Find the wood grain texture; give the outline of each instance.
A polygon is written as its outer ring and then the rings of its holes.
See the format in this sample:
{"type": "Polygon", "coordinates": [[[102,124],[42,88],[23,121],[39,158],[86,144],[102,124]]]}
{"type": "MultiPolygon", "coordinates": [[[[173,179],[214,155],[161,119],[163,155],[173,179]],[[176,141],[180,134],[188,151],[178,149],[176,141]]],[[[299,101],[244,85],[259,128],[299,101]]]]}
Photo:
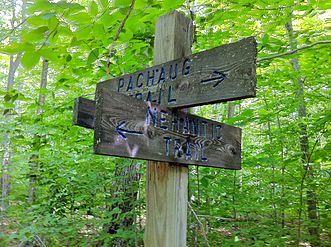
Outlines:
{"type": "Polygon", "coordinates": [[[154,162],[149,162],[147,172],[146,202],[147,210],[145,231],[144,242],[144,246],[149,247],[153,247],[157,246],[162,247],[186,247],[187,218],[188,168],[174,163],[169,163],[153,161],[154,162]]]}
{"type": "Polygon", "coordinates": [[[114,92],[109,92],[101,88],[97,87],[96,100],[96,112],[95,137],[94,149],[95,153],[116,156],[149,160],[173,162],[184,164],[191,164],[203,166],[218,167],[233,169],[240,169],[241,157],[241,132],[240,128],[235,127],[186,113],[182,111],[168,109],[121,94],[114,92]]]}
{"type": "Polygon", "coordinates": [[[75,99],[74,105],[73,118],[73,125],[77,125],[83,127],[91,129],[94,129],[95,117],[95,101],[91,100],[81,97],[75,99]]]}
{"type": "MultiPolygon", "coordinates": [[[[150,68],[99,83],[99,85],[103,87],[107,90],[120,92],[147,101],[151,101],[170,108],[180,108],[236,100],[256,96],[256,61],[257,51],[255,37],[249,37],[234,43],[224,45],[192,55],[173,60],[162,64],[159,58],[154,64],[160,64],[150,68]]],[[[165,56],[168,60],[171,49],[176,45],[167,38],[162,38],[163,43],[166,44],[165,51],[165,56]]],[[[174,49],[174,56],[182,56],[185,52],[174,49]]],[[[176,40],[181,35],[188,35],[183,32],[180,34],[176,34],[176,40]]],[[[162,33],[169,26],[160,27],[162,33]]],[[[156,51],[155,56],[160,52],[156,51]]]]}
{"type": "MultiPolygon", "coordinates": [[[[172,163],[149,161],[147,165],[146,196],[146,222],[144,238],[144,245],[147,247],[186,247],[187,221],[188,182],[188,167],[172,163]]],[[[182,14],[175,11],[157,19],[154,44],[154,64],[159,64],[171,60],[190,55],[193,38],[193,23],[182,14]],[[171,42],[172,48],[167,46],[171,42]]]]}

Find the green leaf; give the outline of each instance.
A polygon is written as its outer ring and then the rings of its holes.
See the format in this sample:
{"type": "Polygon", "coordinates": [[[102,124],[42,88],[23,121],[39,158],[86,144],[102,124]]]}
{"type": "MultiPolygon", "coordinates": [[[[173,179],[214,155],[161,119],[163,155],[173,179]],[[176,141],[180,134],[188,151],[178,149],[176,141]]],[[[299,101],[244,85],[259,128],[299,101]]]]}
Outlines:
{"type": "Polygon", "coordinates": [[[89,7],[89,11],[92,16],[96,16],[98,13],[98,5],[93,1],[92,1],[89,7]]]}
{"type": "Polygon", "coordinates": [[[12,102],[3,102],[3,106],[7,109],[14,109],[15,108],[15,104],[12,102]]]}
{"type": "Polygon", "coordinates": [[[108,0],[100,0],[100,4],[101,4],[103,9],[107,8],[109,3],[108,4],[108,0]]]}
{"type": "Polygon", "coordinates": [[[30,232],[25,232],[25,234],[24,234],[26,238],[30,238],[31,234],[30,232]]]}
{"type": "Polygon", "coordinates": [[[72,59],[72,57],[69,53],[66,57],[66,62],[70,62],[72,59]]]}
{"type": "Polygon", "coordinates": [[[31,69],[32,68],[38,63],[40,58],[39,54],[38,54],[34,52],[25,52],[21,60],[22,65],[27,69],[31,69]]]}
{"type": "Polygon", "coordinates": [[[99,53],[99,49],[97,48],[93,50],[92,50],[89,55],[87,61],[88,64],[90,64],[94,62],[94,61],[98,59],[99,53]]]}
{"type": "Polygon", "coordinates": [[[170,9],[176,8],[177,7],[181,5],[186,1],[184,0],[165,0],[164,3],[165,8],[170,9]]]}
{"type": "Polygon", "coordinates": [[[45,32],[48,31],[48,27],[46,26],[40,26],[42,27],[38,27],[38,28],[28,32],[23,32],[22,35],[22,39],[25,41],[31,42],[35,42],[41,40],[43,40],[45,37],[45,32]]]}
{"type": "Polygon", "coordinates": [[[200,181],[202,186],[204,187],[208,187],[209,183],[209,181],[206,177],[202,177],[202,179],[200,181]]]}
{"type": "Polygon", "coordinates": [[[58,27],[59,22],[57,18],[54,16],[53,17],[49,19],[48,24],[49,30],[53,31],[54,30],[58,27]]]}
{"type": "Polygon", "coordinates": [[[37,11],[48,10],[52,9],[54,6],[54,4],[49,2],[50,1],[44,0],[36,0],[28,9],[28,13],[33,13],[37,11]]]}
{"type": "Polygon", "coordinates": [[[73,34],[69,27],[65,26],[57,26],[57,29],[56,29],[59,35],[64,36],[70,37],[74,35],[73,34]]]}
{"type": "Polygon", "coordinates": [[[47,13],[43,15],[40,17],[44,20],[49,20],[53,17],[56,16],[56,13],[47,13]]]}
{"type": "Polygon", "coordinates": [[[91,17],[90,16],[90,15],[85,12],[79,12],[81,13],[74,14],[67,16],[67,19],[78,24],[90,24],[92,21],[91,17]]]}
{"type": "Polygon", "coordinates": [[[59,11],[63,13],[64,8],[65,9],[67,9],[71,12],[69,13],[74,13],[85,9],[84,6],[81,5],[77,3],[73,3],[64,1],[61,1],[55,4],[57,5],[59,11]]]}
{"type": "Polygon", "coordinates": [[[90,38],[92,33],[92,27],[90,26],[86,26],[88,27],[82,28],[80,29],[75,32],[75,37],[76,35],[77,40],[82,40],[86,39],[85,40],[90,38]]]}
{"type": "Polygon", "coordinates": [[[122,8],[130,6],[132,2],[132,0],[114,0],[113,2],[113,6],[116,8],[122,8]]]}
{"type": "Polygon", "coordinates": [[[48,22],[46,19],[42,18],[44,16],[42,15],[35,15],[37,16],[32,16],[27,18],[26,22],[29,24],[36,26],[46,26],[48,22]]]}
{"type": "Polygon", "coordinates": [[[122,33],[121,31],[120,38],[121,40],[125,42],[127,42],[131,40],[133,36],[133,33],[129,30],[131,29],[125,29],[122,33]]]}
{"type": "Polygon", "coordinates": [[[99,23],[96,23],[93,27],[93,32],[94,36],[104,39],[105,29],[104,30],[104,25],[99,23]]]}
{"type": "Polygon", "coordinates": [[[47,47],[48,46],[43,46],[39,51],[40,55],[46,59],[52,61],[54,61],[58,60],[58,57],[54,51],[53,48],[47,47]]]}
{"type": "Polygon", "coordinates": [[[104,14],[100,19],[103,24],[105,28],[113,28],[113,26],[120,22],[124,16],[120,11],[115,11],[110,15],[107,13],[104,14]]]}
{"type": "Polygon", "coordinates": [[[11,45],[0,48],[0,52],[6,53],[9,54],[14,54],[25,51],[32,51],[34,50],[34,46],[32,44],[26,43],[12,43],[11,45]]]}

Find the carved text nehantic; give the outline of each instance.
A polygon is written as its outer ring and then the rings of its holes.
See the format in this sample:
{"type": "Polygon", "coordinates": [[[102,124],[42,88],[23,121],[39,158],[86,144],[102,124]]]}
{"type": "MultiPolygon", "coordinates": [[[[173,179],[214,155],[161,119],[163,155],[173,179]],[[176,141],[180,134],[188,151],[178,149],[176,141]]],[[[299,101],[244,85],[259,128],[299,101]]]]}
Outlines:
{"type": "Polygon", "coordinates": [[[186,113],[182,111],[169,109],[133,98],[126,95],[106,90],[98,85],[96,93],[96,117],[94,137],[94,150],[96,154],[100,154],[140,159],[173,162],[184,164],[188,164],[233,169],[240,169],[241,159],[241,130],[242,129],[186,113]]]}

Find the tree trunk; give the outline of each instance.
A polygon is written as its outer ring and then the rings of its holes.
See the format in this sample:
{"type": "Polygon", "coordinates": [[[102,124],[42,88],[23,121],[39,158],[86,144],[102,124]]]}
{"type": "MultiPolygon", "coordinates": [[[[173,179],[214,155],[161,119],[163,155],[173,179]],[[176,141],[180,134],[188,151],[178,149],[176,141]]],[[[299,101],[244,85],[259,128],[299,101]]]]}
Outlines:
{"type": "MultiPolygon", "coordinates": [[[[307,126],[305,122],[306,114],[306,107],[304,95],[304,79],[300,75],[297,79],[298,87],[297,98],[298,102],[298,109],[300,138],[299,138],[301,153],[301,160],[304,167],[306,173],[307,183],[307,206],[309,222],[308,230],[311,237],[311,242],[312,246],[320,246],[319,229],[319,224],[317,208],[317,200],[315,191],[311,185],[314,179],[314,175],[313,168],[309,163],[309,159],[310,155],[309,150],[309,143],[307,131],[307,126]]],[[[291,50],[297,49],[297,41],[294,36],[292,21],[292,13],[289,20],[286,24],[286,28],[289,38],[290,42],[291,50]]],[[[300,73],[300,67],[299,62],[297,57],[291,59],[292,68],[296,73],[300,73]]]]}
{"type": "MultiPolygon", "coordinates": [[[[272,183],[271,196],[271,200],[273,211],[273,219],[274,223],[277,223],[278,221],[278,215],[276,202],[275,201],[277,188],[276,190],[276,178],[275,174],[276,170],[274,162],[273,162],[271,166],[272,166],[272,183]]],[[[267,122],[267,128],[268,132],[267,133],[267,137],[269,140],[269,142],[270,146],[274,146],[274,140],[272,137],[271,124],[269,120],[267,122]]],[[[264,98],[265,106],[267,110],[270,110],[268,103],[265,97],[264,98]]]]}
{"type": "MultiPolygon", "coordinates": [[[[237,212],[235,204],[236,206],[236,200],[237,182],[237,170],[234,170],[233,173],[233,186],[232,203],[232,216],[235,220],[237,217],[237,212]]],[[[229,119],[233,117],[234,117],[235,109],[236,106],[234,102],[228,102],[227,117],[229,119]]]]}
{"type": "MultiPolygon", "coordinates": [[[[113,214],[111,223],[105,226],[107,232],[111,234],[116,234],[119,229],[125,229],[129,230],[128,228],[133,225],[135,218],[131,213],[135,207],[135,203],[137,199],[140,176],[139,170],[141,164],[132,162],[129,166],[120,164],[117,164],[115,170],[115,178],[110,192],[112,200],[116,202],[112,204],[109,208],[110,213],[116,208],[120,209],[118,213],[113,214]],[[122,218],[124,214],[126,217],[122,218]]],[[[118,238],[114,238],[111,246],[117,247],[121,247],[128,246],[128,240],[118,238]]]]}
{"type": "Polygon", "coordinates": [[[235,106],[236,106],[234,102],[228,102],[228,106],[227,117],[229,119],[233,117],[235,112],[235,106]]]}
{"type": "MultiPolygon", "coordinates": [[[[9,171],[11,163],[11,138],[9,133],[5,133],[4,144],[4,152],[2,164],[2,172],[1,183],[2,187],[1,202],[1,209],[0,211],[6,211],[8,202],[7,203],[7,198],[9,194],[10,186],[9,175],[9,171]]],[[[18,67],[20,63],[21,55],[22,54],[18,54],[17,53],[16,58],[12,54],[10,57],[10,63],[8,75],[7,86],[7,92],[8,92],[13,88],[15,80],[15,74],[18,67]]],[[[10,122],[10,111],[9,111],[5,113],[5,118],[7,122],[10,122]]],[[[13,11],[13,20],[15,17],[15,11],[13,11]]],[[[14,22],[12,22],[12,27],[13,29],[14,22]]]]}
{"type": "MultiPolygon", "coordinates": [[[[9,176],[9,172],[11,156],[11,150],[10,146],[11,142],[11,138],[9,133],[5,133],[4,144],[4,152],[2,166],[2,175],[1,182],[2,186],[1,207],[1,211],[6,211],[7,205],[7,198],[9,194],[10,187],[9,176]]],[[[10,55],[10,65],[8,75],[7,88],[7,92],[8,92],[13,88],[15,80],[15,73],[20,63],[21,54],[17,54],[15,60],[14,59],[14,55],[10,55]]],[[[10,122],[10,111],[9,111],[5,113],[5,119],[7,119],[7,122],[10,122]]]]}
{"type": "MultiPolygon", "coordinates": [[[[30,158],[29,164],[30,164],[29,184],[28,201],[31,205],[34,202],[35,198],[36,183],[38,168],[38,163],[39,155],[37,154],[33,154],[30,158]]],[[[44,59],[43,58],[42,67],[40,85],[39,91],[40,90],[38,102],[38,107],[36,113],[37,117],[41,115],[43,111],[42,108],[45,103],[45,92],[44,92],[47,86],[48,65],[48,61],[44,59]]],[[[34,145],[39,147],[40,140],[41,136],[37,134],[37,135],[34,136],[34,145]]]]}
{"type": "MultiPolygon", "coordinates": [[[[285,198],[286,194],[285,179],[285,158],[284,145],[283,136],[282,136],[280,141],[281,147],[281,160],[282,164],[281,171],[281,176],[282,180],[281,187],[281,225],[284,230],[285,226],[285,198]]],[[[276,117],[278,130],[281,131],[281,125],[279,116],[278,112],[279,108],[278,109],[278,105],[276,102],[276,117]]]]}
{"type": "MultiPolygon", "coordinates": [[[[6,133],[4,139],[4,153],[2,163],[2,167],[1,186],[2,190],[1,195],[1,200],[0,211],[6,211],[8,204],[7,198],[9,194],[10,188],[10,181],[9,172],[11,164],[11,138],[9,133],[6,133]]],[[[19,66],[22,54],[20,53],[15,56],[13,55],[10,56],[10,62],[8,74],[7,85],[7,93],[14,87],[15,79],[15,74],[19,66]]],[[[16,14],[16,1],[12,0],[11,3],[12,10],[11,29],[14,30],[17,17],[16,14]]],[[[23,1],[22,9],[21,11],[23,18],[25,14],[26,1],[23,1]]],[[[10,122],[10,111],[6,111],[5,116],[6,122],[10,122]]],[[[19,105],[15,104],[15,111],[18,106],[19,105]]]]}

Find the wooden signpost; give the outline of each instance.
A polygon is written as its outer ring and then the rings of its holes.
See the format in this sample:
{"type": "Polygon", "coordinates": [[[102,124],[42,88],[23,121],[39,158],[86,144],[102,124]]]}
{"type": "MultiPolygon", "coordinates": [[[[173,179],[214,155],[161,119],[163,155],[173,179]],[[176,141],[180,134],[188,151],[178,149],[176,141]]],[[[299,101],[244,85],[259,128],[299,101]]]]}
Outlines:
{"type": "Polygon", "coordinates": [[[255,76],[256,66],[256,43],[254,37],[250,37],[234,43],[224,45],[189,56],[154,66],[150,68],[101,82],[97,86],[109,91],[113,91],[125,94],[171,108],[188,107],[233,100],[236,100],[255,96],[256,80],[255,76]]]}
{"type": "Polygon", "coordinates": [[[101,154],[149,160],[162,161],[205,166],[220,167],[232,169],[240,169],[241,157],[241,129],[221,123],[220,123],[179,111],[162,108],[149,102],[144,102],[137,99],[133,99],[128,96],[114,92],[108,92],[102,87],[98,87],[96,95],[96,116],[94,140],[94,153],[101,154]]]}
{"type": "Polygon", "coordinates": [[[94,153],[149,160],[147,167],[146,204],[147,209],[145,235],[145,247],[182,247],[186,246],[188,164],[233,169],[240,169],[241,157],[241,129],[186,113],[178,108],[194,106],[254,97],[256,92],[256,60],[257,52],[255,39],[251,37],[226,45],[191,55],[192,22],[183,15],[175,11],[157,19],[154,46],[154,63],[159,64],[150,68],[101,82],[97,85],[96,102],[82,98],[76,98],[73,119],[73,123],[83,127],[94,129],[94,153]]]}
{"type": "Polygon", "coordinates": [[[85,128],[94,129],[95,119],[95,101],[83,98],[84,97],[80,97],[75,99],[73,115],[73,124],[76,125],[80,126],[85,128]]]}

